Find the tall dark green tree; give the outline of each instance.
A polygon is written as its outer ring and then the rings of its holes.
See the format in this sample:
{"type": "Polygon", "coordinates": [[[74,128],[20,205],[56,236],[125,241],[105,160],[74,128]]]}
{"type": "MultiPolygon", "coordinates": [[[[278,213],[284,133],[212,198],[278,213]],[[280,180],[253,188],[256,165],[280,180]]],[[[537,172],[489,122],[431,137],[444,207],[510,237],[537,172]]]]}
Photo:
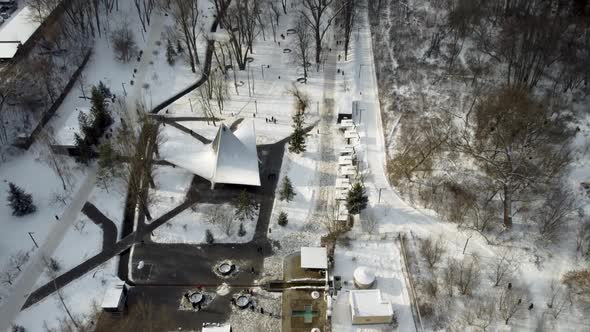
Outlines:
{"type": "Polygon", "coordinates": [[[167,44],[166,53],[166,57],[168,64],[172,66],[173,65],[175,64],[175,58],[177,55],[177,54],[170,40],[168,40],[167,44]]]}
{"type": "Polygon", "coordinates": [[[78,134],[76,132],[74,139],[75,146],[77,150],[77,153],[75,157],[76,162],[81,163],[85,165],[88,165],[90,161],[94,158],[94,151],[92,147],[87,140],[83,138],[78,134]]]}
{"type": "Polygon", "coordinates": [[[278,217],[277,224],[283,227],[287,225],[288,223],[288,217],[287,213],[281,211],[278,217]]]}
{"type": "Polygon", "coordinates": [[[8,200],[8,204],[12,209],[12,214],[15,216],[23,216],[32,213],[36,211],[36,207],[33,203],[31,194],[25,193],[23,189],[17,186],[13,183],[9,182],[8,200]]]}
{"type": "Polygon", "coordinates": [[[121,165],[118,161],[118,156],[116,151],[111,143],[108,141],[100,145],[99,149],[98,162],[99,169],[97,175],[98,183],[106,189],[108,189],[108,185],[113,179],[122,175],[122,170],[121,165]]]}
{"type": "Polygon", "coordinates": [[[356,182],[349,191],[347,195],[346,202],[346,206],[350,214],[354,215],[358,214],[367,207],[368,202],[368,198],[365,192],[364,187],[361,182],[356,182]]]}
{"type": "Polygon", "coordinates": [[[98,133],[102,134],[106,128],[112,124],[113,120],[108,109],[108,107],[105,96],[99,87],[94,86],[91,91],[91,113],[93,117],[93,121],[92,126],[97,129],[98,133]]]}
{"type": "Polygon", "coordinates": [[[206,243],[211,244],[213,244],[215,241],[215,239],[212,233],[209,229],[206,229],[206,243]]]}
{"type": "Polygon", "coordinates": [[[112,98],[112,93],[109,87],[105,85],[102,81],[99,81],[97,88],[101,95],[106,99],[112,98]]]}
{"type": "Polygon", "coordinates": [[[294,131],[290,138],[289,143],[289,151],[298,154],[302,152],[306,151],[305,136],[305,132],[303,128],[304,120],[304,113],[302,110],[298,110],[293,117],[293,125],[294,131]]]}
{"type": "Polygon", "coordinates": [[[255,213],[255,203],[250,195],[244,190],[239,194],[236,203],[236,210],[235,215],[241,220],[248,220],[253,218],[255,213]]]}
{"type": "Polygon", "coordinates": [[[281,201],[286,200],[288,202],[292,200],[296,194],[294,191],[293,187],[289,178],[285,176],[283,180],[279,194],[279,198],[281,201]]]}

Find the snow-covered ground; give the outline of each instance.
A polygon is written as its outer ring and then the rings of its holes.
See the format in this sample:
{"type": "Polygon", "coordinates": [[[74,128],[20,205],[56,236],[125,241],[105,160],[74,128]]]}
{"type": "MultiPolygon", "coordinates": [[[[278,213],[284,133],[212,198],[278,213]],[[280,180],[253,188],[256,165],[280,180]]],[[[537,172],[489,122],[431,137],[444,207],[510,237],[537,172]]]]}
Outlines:
{"type": "Polygon", "coordinates": [[[353,274],[355,269],[361,266],[366,267],[375,273],[375,283],[373,288],[381,290],[382,299],[391,303],[396,317],[399,331],[410,331],[415,329],[411,311],[408,292],[402,268],[401,256],[398,245],[391,236],[384,235],[348,234],[350,239],[349,246],[337,245],[334,256],[334,275],[341,276],[341,281],[346,282],[334,303],[332,322],[335,331],[352,332],[360,329],[373,328],[377,330],[388,327],[383,325],[371,326],[351,326],[351,313],[348,290],[355,289],[353,282],[353,274]]]}
{"type": "MultiPolygon", "coordinates": [[[[66,162],[72,174],[65,205],[53,202],[55,193],[64,196],[61,181],[48,165],[42,162],[46,140],[40,140],[27,151],[3,163],[0,167],[0,192],[6,192],[9,180],[31,193],[38,212],[21,218],[13,217],[5,204],[0,205],[0,221],[3,229],[0,241],[0,268],[15,275],[15,268],[7,266],[10,256],[21,250],[29,252],[34,245],[27,232],[32,234],[46,256],[55,258],[62,266],[62,272],[98,252],[102,244],[102,230],[90,221],[86,221],[82,231],[76,230],[86,218],[79,211],[86,200],[93,202],[105,215],[113,220],[116,225],[120,224],[125,197],[122,188],[94,189],[96,168],[91,166],[86,172],[71,160],[66,162]],[[55,215],[61,218],[57,222],[55,215]]],[[[184,59],[178,57],[174,68],[165,63],[165,52],[166,43],[162,36],[171,23],[170,18],[154,11],[153,23],[148,29],[147,39],[140,31],[141,27],[132,2],[123,2],[109,19],[109,26],[114,27],[124,23],[133,29],[137,47],[145,52],[141,64],[148,63],[140,67],[134,58],[128,63],[122,63],[115,59],[109,36],[96,39],[91,58],[79,79],[47,126],[57,143],[68,144],[78,127],[77,114],[79,109],[89,109],[90,101],[81,97],[90,95],[90,87],[101,81],[106,84],[119,100],[134,106],[136,100],[143,100],[147,106],[171,95],[171,91],[178,91],[197,80],[198,76],[190,71],[184,59]],[[153,89],[153,86],[164,86],[160,80],[174,78],[174,85],[167,81],[165,89],[153,89]],[[142,90],[149,90],[152,100],[146,100],[142,90]],[[139,72],[134,75],[134,68],[139,72]]],[[[21,267],[27,276],[26,280],[11,280],[18,291],[10,295],[12,288],[8,283],[0,284],[0,330],[4,331],[18,311],[36,281],[39,286],[46,277],[38,278],[44,269],[43,259],[38,251],[31,251],[30,265],[21,267]],[[8,296],[18,296],[18,300],[11,300],[8,306],[5,302],[8,296]]],[[[37,313],[32,317],[33,308],[20,314],[18,320],[36,324],[32,331],[41,330],[42,317],[55,323],[55,316],[62,315],[51,297],[42,302],[47,304],[35,306],[37,313]]],[[[73,284],[64,288],[64,292],[70,294],[77,307],[76,311],[82,313],[90,309],[88,302],[104,291],[104,285],[87,285],[93,292],[84,294],[73,284]]],[[[205,16],[202,23],[210,25],[211,18],[208,12],[211,3],[202,2],[205,16]]],[[[201,49],[204,53],[204,44],[201,49]]]]}
{"type": "Polygon", "coordinates": [[[192,208],[184,211],[154,231],[152,237],[153,242],[164,243],[178,243],[197,244],[206,243],[206,230],[210,230],[215,240],[215,243],[244,243],[252,240],[258,217],[258,213],[255,214],[251,220],[240,221],[235,216],[235,208],[230,204],[198,204],[192,208]],[[228,213],[232,221],[229,227],[229,236],[225,231],[225,225],[218,223],[214,223],[210,221],[210,216],[215,209],[221,209],[224,213],[228,213]],[[246,234],[240,237],[238,231],[242,223],[246,234]]]}

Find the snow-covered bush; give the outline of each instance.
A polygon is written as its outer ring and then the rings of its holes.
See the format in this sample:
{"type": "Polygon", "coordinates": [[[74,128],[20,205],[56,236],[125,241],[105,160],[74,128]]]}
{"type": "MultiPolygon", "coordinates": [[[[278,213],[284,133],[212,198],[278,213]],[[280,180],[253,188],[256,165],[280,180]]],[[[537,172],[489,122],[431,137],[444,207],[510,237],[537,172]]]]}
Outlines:
{"type": "Polygon", "coordinates": [[[434,240],[430,237],[422,240],[420,246],[420,253],[427,263],[431,269],[439,262],[442,256],[445,252],[444,243],[442,237],[434,240]]]}

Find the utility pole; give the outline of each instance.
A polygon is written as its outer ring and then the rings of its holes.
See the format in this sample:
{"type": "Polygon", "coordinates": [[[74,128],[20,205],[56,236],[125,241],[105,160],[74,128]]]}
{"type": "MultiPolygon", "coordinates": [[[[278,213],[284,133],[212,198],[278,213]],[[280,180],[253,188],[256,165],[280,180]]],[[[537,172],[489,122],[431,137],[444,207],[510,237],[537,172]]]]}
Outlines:
{"type": "Polygon", "coordinates": [[[252,96],[250,82],[250,75],[249,64],[248,62],[247,69],[247,77],[249,93],[249,97],[251,97],[252,96]]]}
{"type": "Polygon", "coordinates": [[[127,93],[125,88],[125,84],[126,83],[122,82],[122,87],[124,92],[124,96],[127,96],[127,93]]]}
{"type": "Polygon", "coordinates": [[[379,204],[380,202],[382,189],[384,188],[379,188],[378,201],[379,204]]]}
{"type": "Polygon", "coordinates": [[[254,102],[255,104],[255,114],[257,114],[257,102],[256,98],[254,102]]]}
{"type": "Polygon", "coordinates": [[[34,234],[34,232],[28,232],[28,233],[36,247],[36,248],[40,248],[39,247],[32,234],[34,234]]]}

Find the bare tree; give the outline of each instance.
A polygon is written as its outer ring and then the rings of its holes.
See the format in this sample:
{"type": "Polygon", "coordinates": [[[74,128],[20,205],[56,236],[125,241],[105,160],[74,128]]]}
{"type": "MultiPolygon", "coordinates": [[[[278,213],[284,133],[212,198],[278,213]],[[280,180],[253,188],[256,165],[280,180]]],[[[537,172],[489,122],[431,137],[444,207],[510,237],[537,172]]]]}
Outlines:
{"type": "Polygon", "coordinates": [[[474,289],[479,285],[481,272],[479,262],[479,257],[474,253],[473,256],[464,258],[459,264],[458,276],[456,281],[458,289],[462,295],[471,295],[474,289]]]}
{"type": "Polygon", "coordinates": [[[200,29],[197,28],[199,21],[199,17],[198,2],[195,0],[172,0],[172,14],[176,23],[177,29],[181,31],[184,38],[184,42],[188,51],[189,57],[189,62],[193,73],[196,73],[196,68],[200,63],[197,46],[197,40],[200,34],[200,29]]]}
{"type": "Polygon", "coordinates": [[[220,205],[216,205],[208,210],[207,217],[208,222],[212,224],[217,225],[227,236],[231,236],[234,223],[234,216],[232,211],[228,211],[227,207],[220,205]]]}
{"type": "MultiPolygon", "coordinates": [[[[143,30],[147,33],[147,27],[150,23],[151,15],[153,11],[156,7],[157,1],[155,0],[134,0],[134,4],[136,8],[138,16],[140,20],[143,30]]],[[[195,6],[197,1],[194,0],[195,6]]],[[[97,2],[97,0],[93,0],[97,2]]]]}
{"type": "Polygon", "coordinates": [[[10,264],[12,268],[18,270],[18,273],[22,271],[21,267],[25,265],[28,261],[30,257],[30,256],[29,252],[22,250],[20,250],[10,256],[10,264]]]}
{"type": "Polygon", "coordinates": [[[225,102],[230,96],[229,93],[228,84],[222,71],[219,66],[210,72],[209,79],[209,83],[211,86],[212,92],[212,96],[216,102],[218,109],[220,113],[223,111],[225,102]]]}
{"type": "Polygon", "coordinates": [[[557,319],[561,313],[571,303],[569,291],[561,284],[556,280],[552,280],[550,287],[550,292],[549,297],[547,301],[547,311],[553,319],[557,319]]]}
{"type": "Polygon", "coordinates": [[[473,299],[465,304],[465,310],[463,313],[463,318],[469,325],[479,327],[484,331],[494,322],[495,316],[496,306],[493,297],[489,296],[489,294],[485,294],[487,295],[477,298],[473,299]]]}
{"type": "Polygon", "coordinates": [[[447,265],[444,269],[442,275],[444,288],[446,289],[448,297],[454,297],[454,288],[457,282],[458,275],[459,271],[458,263],[456,259],[449,258],[447,261],[447,265]]]}
{"type": "Polygon", "coordinates": [[[526,303],[526,294],[522,289],[518,288],[505,288],[499,293],[499,297],[497,300],[497,309],[500,316],[504,321],[507,326],[510,320],[510,319],[520,311],[524,308],[523,301],[526,303]]]}
{"type": "Polygon", "coordinates": [[[123,162],[120,171],[116,173],[124,182],[128,187],[129,204],[136,204],[149,220],[152,219],[149,209],[149,205],[158,201],[156,195],[149,195],[149,186],[155,184],[152,164],[153,155],[157,149],[158,138],[161,134],[161,130],[158,124],[151,118],[147,116],[142,116],[145,112],[145,105],[138,102],[136,106],[141,121],[135,122],[130,118],[129,111],[121,110],[122,124],[116,130],[113,142],[113,148],[116,152],[116,158],[120,158],[123,162]]]}
{"type": "Polygon", "coordinates": [[[336,3],[336,7],[341,9],[339,12],[338,18],[344,37],[344,42],[345,60],[349,59],[348,58],[348,53],[350,44],[350,40],[355,23],[357,19],[356,15],[357,6],[357,2],[354,0],[338,0],[336,3]]]}
{"type": "Polygon", "coordinates": [[[539,227],[540,234],[547,239],[553,239],[557,236],[564,225],[577,209],[577,208],[573,194],[569,191],[564,190],[561,186],[552,191],[539,209],[535,219],[539,227]]]}
{"type": "Polygon", "coordinates": [[[453,130],[450,119],[447,115],[439,116],[430,116],[420,115],[415,112],[404,114],[398,145],[399,147],[390,161],[387,166],[389,177],[394,184],[399,184],[403,179],[411,182],[420,175],[424,176],[430,174],[435,167],[434,166],[437,157],[443,152],[453,130]]]}
{"type": "Polygon", "coordinates": [[[40,154],[40,158],[57,174],[60,179],[62,183],[63,190],[67,191],[71,189],[72,183],[72,174],[70,166],[68,162],[69,161],[67,157],[63,155],[55,153],[55,152],[51,146],[56,144],[55,140],[52,134],[46,130],[41,133],[39,137],[40,141],[43,142],[42,149],[40,154]]]}
{"type": "Polygon", "coordinates": [[[512,253],[510,249],[505,248],[495,255],[492,262],[492,275],[491,273],[490,278],[494,283],[495,288],[500,285],[507,279],[511,277],[514,272],[516,272],[517,268],[516,262],[512,253]]]}
{"type": "Polygon", "coordinates": [[[315,60],[318,70],[321,59],[322,43],[324,37],[336,16],[342,8],[335,8],[334,10],[330,10],[332,5],[336,0],[301,0],[304,8],[301,12],[307,25],[310,27],[313,33],[315,41],[315,60]]]}
{"type": "Polygon", "coordinates": [[[310,36],[308,25],[305,24],[302,17],[300,17],[297,22],[295,26],[296,47],[293,53],[296,63],[303,69],[305,82],[307,82],[308,73],[308,69],[311,64],[310,62],[311,42],[311,34],[310,36]]]}
{"type": "Polygon", "coordinates": [[[287,93],[291,95],[295,98],[296,104],[296,111],[300,111],[304,115],[310,103],[310,99],[308,94],[297,87],[298,86],[294,84],[290,87],[292,88],[287,89],[287,93]]]}
{"type": "Polygon", "coordinates": [[[425,260],[429,268],[433,268],[440,260],[445,252],[444,244],[444,240],[440,236],[436,241],[431,237],[422,240],[420,246],[420,253],[425,260]]]}
{"type": "Polygon", "coordinates": [[[565,126],[565,120],[558,110],[543,107],[531,98],[525,90],[508,88],[492,94],[480,101],[475,108],[475,125],[471,125],[466,119],[466,128],[454,143],[459,151],[471,155],[494,183],[497,190],[502,194],[503,208],[503,219],[505,227],[511,228],[513,213],[512,207],[515,195],[532,186],[553,181],[569,161],[569,154],[566,144],[570,136],[569,131],[565,126]]]}
{"type": "Polygon", "coordinates": [[[257,19],[260,10],[258,1],[253,0],[235,0],[230,3],[225,15],[221,18],[229,37],[232,52],[240,70],[246,70],[248,54],[252,52],[254,40],[259,31],[259,20],[257,19]]]}
{"type": "Polygon", "coordinates": [[[118,60],[125,62],[127,62],[133,58],[137,52],[137,47],[135,42],[134,35],[127,24],[123,23],[120,27],[114,30],[111,37],[113,49],[118,60]]]}

